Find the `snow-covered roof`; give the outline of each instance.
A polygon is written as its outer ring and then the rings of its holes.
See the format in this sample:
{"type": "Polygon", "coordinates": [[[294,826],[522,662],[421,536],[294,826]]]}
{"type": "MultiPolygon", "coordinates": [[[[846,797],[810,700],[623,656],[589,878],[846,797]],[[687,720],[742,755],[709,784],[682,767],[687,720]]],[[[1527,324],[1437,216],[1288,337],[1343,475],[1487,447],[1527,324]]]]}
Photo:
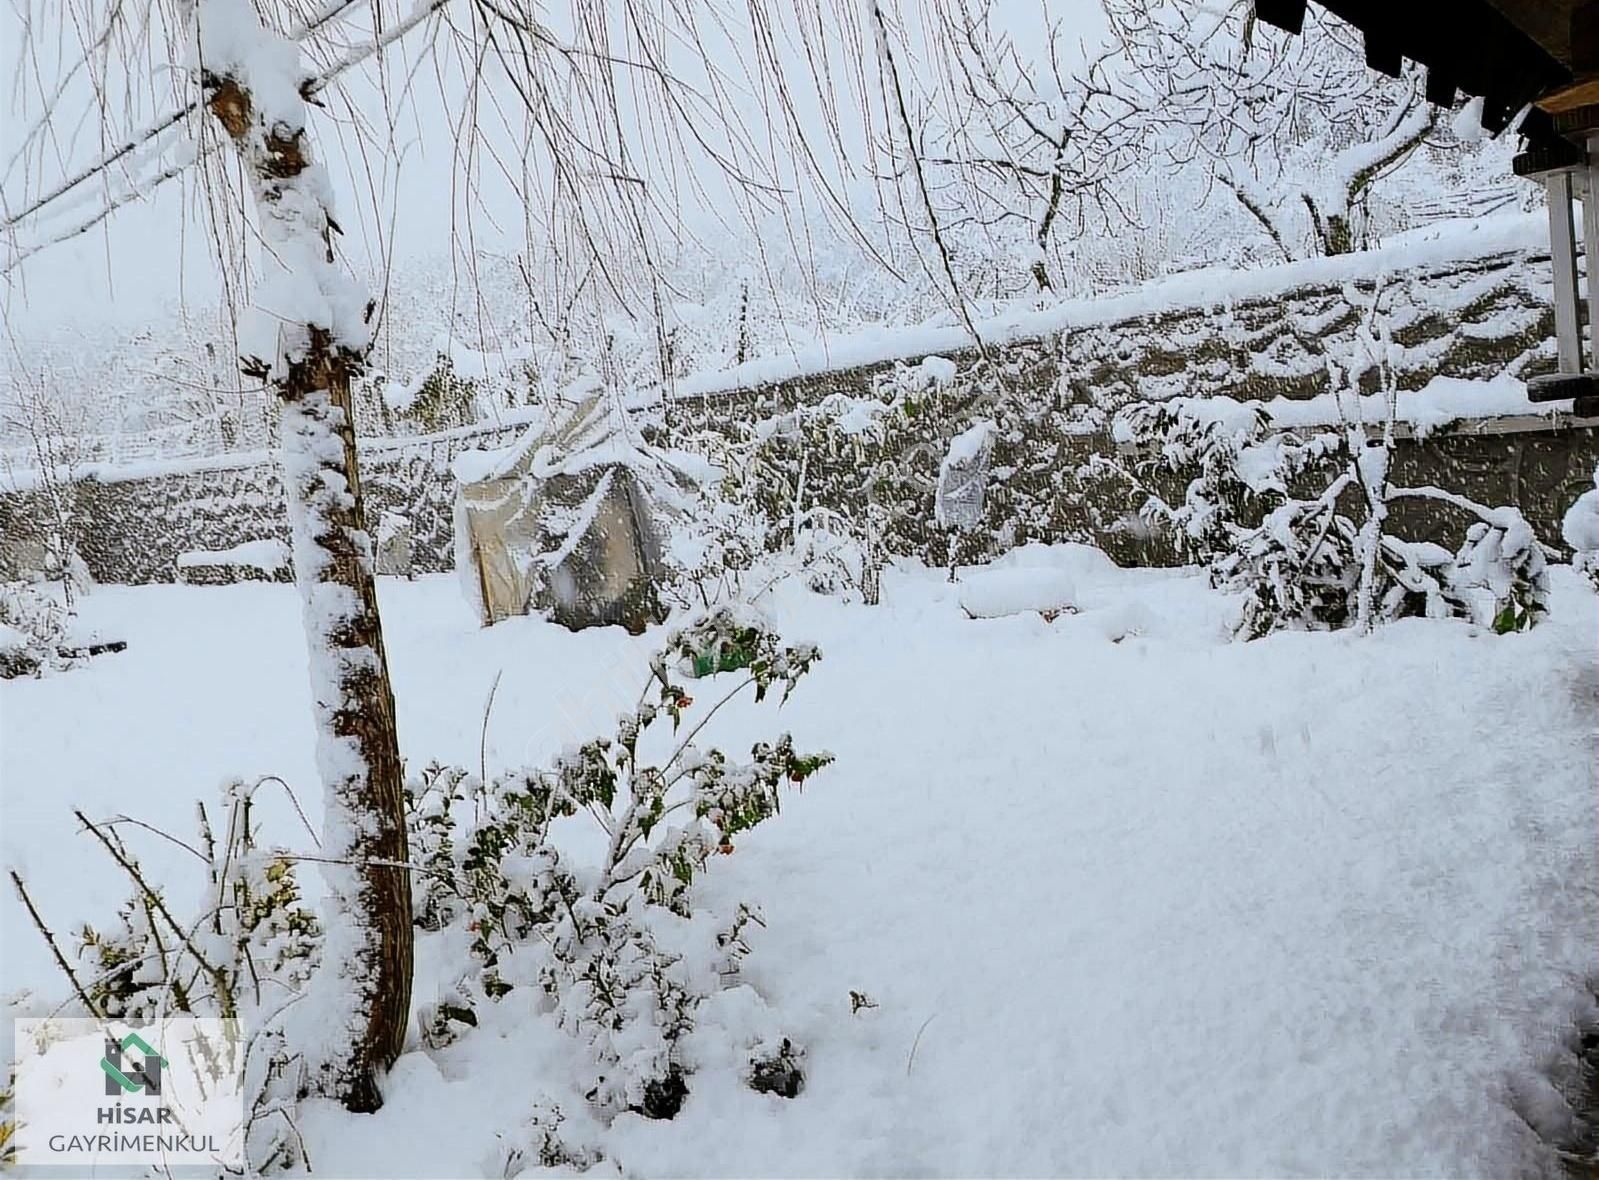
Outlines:
{"type": "MultiPolygon", "coordinates": [[[[1350,0],[1319,0],[1322,6],[1364,33],[1368,66],[1397,77],[1407,58],[1427,68],[1427,98],[1436,105],[1453,106],[1457,90],[1482,99],[1482,125],[1497,135],[1519,110],[1572,83],[1577,55],[1573,36],[1580,0],[1350,0]]],[[[1301,28],[1307,0],[1257,0],[1256,13],[1262,20],[1296,34],[1301,28]]]]}

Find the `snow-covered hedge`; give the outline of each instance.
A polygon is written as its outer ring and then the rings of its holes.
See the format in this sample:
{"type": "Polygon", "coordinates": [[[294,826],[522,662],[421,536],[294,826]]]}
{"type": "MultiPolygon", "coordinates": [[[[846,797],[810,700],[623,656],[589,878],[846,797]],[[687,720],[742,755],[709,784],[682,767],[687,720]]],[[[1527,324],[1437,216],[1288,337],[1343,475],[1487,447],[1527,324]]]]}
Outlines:
{"type": "Polygon", "coordinates": [[[41,587],[21,582],[0,583],[0,678],[14,678],[27,675],[38,675],[66,668],[81,660],[82,656],[73,654],[67,645],[71,612],[60,600],[41,587]]]}
{"type": "Polygon", "coordinates": [[[1185,555],[1206,565],[1215,586],[1241,594],[1243,605],[1236,631],[1243,638],[1257,638],[1279,629],[1362,629],[1402,616],[1461,617],[1502,632],[1530,628],[1546,613],[1549,592],[1545,548],[1517,507],[1490,507],[1434,486],[1408,487],[1395,482],[1393,461],[1399,422],[1398,365],[1407,352],[1393,340],[1379,291],[1368,300],[1353,349],[1337,359],[1328,356],[1323,376],[1335,422],[1288,429],[1259,403],[1185,397],[1126,405],[1115,418],[1112,433],[1126,449],[1116,457],[1099,457],[1096,467],[1144,497],[1141,516],[1171,536],[1185,555]],[[1456,552],[1391,536],[1388,521],[1395,505],[1417,500],[1446,506],[1471,521],[1456,552]],[[1376,384],[1376,394],[1361,393],[1368,378],[1376,384]]]}

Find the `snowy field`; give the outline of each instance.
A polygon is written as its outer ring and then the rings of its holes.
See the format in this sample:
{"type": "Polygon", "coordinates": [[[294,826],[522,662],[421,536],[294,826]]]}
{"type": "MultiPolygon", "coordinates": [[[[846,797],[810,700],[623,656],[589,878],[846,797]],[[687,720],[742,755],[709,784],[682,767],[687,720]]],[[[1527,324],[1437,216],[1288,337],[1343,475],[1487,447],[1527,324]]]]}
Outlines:
{"type": "MultiPolygon", "coordinates": [[[[715,742],[733,751],[782,727],[838,760],[712,865],[703,885],[724,906],[749,899],[766,913],[745,972],[806,1052],[807,1088],[793,1101],[754,1093],[708,1062],[673,1122],[624,1114],[600,1134],[610,1166],[631,1175],[1513,1175],[1550,1167],[1523,1115],[1553,1124],[1562,1108],[1539,1071],[1572,1026],[1599,927],[1594,770],[1599,615],[1591,590],[1556,568],[1552,617],[1529,633],[1495,637],[1458,622],[1405,620],[1374,635],[1286,633],[1243,645],[1223,639],[1231,606],[1191,573],[1115,570],[1093,551],[1066,547],[1007,558],[1065,568],[1082,613],[970,620],[941,573],[902,568],[885,575],[884,606],[868,609],[780,587],[772,610],[786,638],[818,641],[825,658],[780,713],[750,704],[719,715],[715,742]],[[851,1014],[852,989],[878,1005],[851,1014]]],[[[57,930],[111,916],[124,884],[68,813],[131,814],[187,837],[194,805],[228,776],[282,775],[314,816],[317,804],[299,603],[290,586],[101,588],[84,603],[85,620],[123,634],[129,649],[49,679],[0,681],[4,846],[57,930]]],[[[655,635],[566,631],[534,618],[479,629],[451,577],[381,584],[403,750],[413,766],[436,758],[478,767],[486,697],[502,673],[482,752],[490,769],[546,759],[565,743],[600,733],[635,696],[655,635]]],[[[563,1076],[566,1042],[514,992],[472,1038],[432,1055],[417,1045],[397,1062],[386,1107],[368,1118],[311,1102],[303,1126],[318,1175],[464,1176],[497,1167],[497,1137],[524,1115],[530,1087],[563,1076]]],[[[9,891],[4,906],[3,991],[51,1001],[66,993],[47,951],[9,891]]],[[[127,838],[177,897],[189,887],[184,852],[133,831],[127,838]]],[[[461,949],[425,937],[419,944],[417,998],[460,965],[461,949]]],[[[273,805],[273,839],[304,847],[287,799],[273,805]]]]}

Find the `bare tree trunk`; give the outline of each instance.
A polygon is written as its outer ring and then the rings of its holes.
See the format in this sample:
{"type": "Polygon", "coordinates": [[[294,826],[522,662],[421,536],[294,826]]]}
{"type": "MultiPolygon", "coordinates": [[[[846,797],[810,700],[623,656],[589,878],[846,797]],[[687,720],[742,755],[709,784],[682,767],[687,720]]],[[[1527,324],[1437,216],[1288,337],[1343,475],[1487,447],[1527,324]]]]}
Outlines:
{"type": "Polygon", "coordinates": [[[289,272],[291,292],[305,291],[305,321],[286,324],[275,359],[249,358],[253,370],[268,378],[280,402],[283,478],[293,534],[295,575],[303,604],[317,732],[317,759],[325,796],[323,855],[336,862],[324,865],[332,908],[313,1018],[321,1043],[298,1046],[307,1055],[309,1088],[337,1098],[353,1111],[375,1111],[383,1102],[377,1079],[402,1049],[410,1005],[413,945],[403,793],[394,710],[373,575],[373,546],[367,530],[355,441],[351,380],[361,371],[367,346],[363,332],[350,331],[352,285],[334,267],[325,173],[311,159],[302,112],[257,111],[248,85],[232,72],[207,75],[208,106],[233,140],[251,184],[265,249],[289,272]]]}
{"type": "Polygon", "coordinates": [[[1324,223],[1323,247],[1325,255],[1332,256],[1347,254],[1355,251],[1354,236],[1351,216],[1346,213],[1328,214],[1324,223]]]}
{"type": "Polygon", "coordinates": [[[1437,111],[1417,92],[1408,104],[1395,110],[1385,128],[1370,142],[1358,144],[1342,153],[1334,163],[1349,168],[1340,207],[1326,211],[1325,218],[1308,193],[1302,195],[1310,214],[1323,253],[1329,256],[1351,253],[1357,248],[1354,229],[1354,210],[1376,180],[1415,151],[1436,126],[1437,111]]]}
{"type": "Polygon", "coordinates": [[[1036,229],[1035,239],[1038,255],[1031,268],[1033,277],[1040,293],[1052,292],[1053,288],[1045,262],[1051,231],[1060,209],[1065,187],[1063,171],[1066,145],[1069,141],[1069,132],[1063,131],[1051,166],[1049,193],[1045,210],[1036,229]]]}

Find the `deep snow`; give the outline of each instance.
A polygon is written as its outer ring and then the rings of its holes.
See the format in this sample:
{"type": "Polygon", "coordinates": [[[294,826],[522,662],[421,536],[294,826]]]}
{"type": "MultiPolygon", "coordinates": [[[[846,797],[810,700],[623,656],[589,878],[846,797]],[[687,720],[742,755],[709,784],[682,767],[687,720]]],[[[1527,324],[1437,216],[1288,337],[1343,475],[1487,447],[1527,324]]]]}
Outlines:
{"type": "MultiPolygon", "coordinates": [[[[779,714],[748,704],[728,712],[714,742],[735,750],[782,727],[839,760],[707,874],[705,888],[718,903],[759,902],[768,921],[744,970],[807,1052],[808,1088],[792,1102],[747,1091],[731,1069],[706,1064],[676,1121],[620,1117],[600,1142],[629,1175],[1504,1175],[1550,1162],[1515,1108],[1547,1119],[1561,1110],[1537,1069],[1570,1029],[1599,921],[1593,769],[1599,675],[1594,592],[1562,568],[1550,620],[1529,634],[1499,638],[1458,622],[1409,620],[1373,636],[1286,634],[1243,645],[1222,639],[1230,605],[1190,572],[1116,571],[1090,550],[1068,547],[1012,554],[1010,565],[1047,565],[1075,583],[1078,614],[969,620],[942,571],[891,570],[876,609],[779,589],[774,611],[787,637],[819,641],[825,658],[779,714]],[[852,988],[879,1005],[852,1016],[852,988]]],[[[281,774],[317,814],[306,669],[293,587],[289,586],[101,588],[84,602],[85,619],[126,635],[128,650],[49,679],[0,682],[0,771],[7,861],[19,864],[57,931],[113,911],[122,883],[69,819],[74,803],[96,816],[125,812],[188,835],[193,803],[229,775],[281,774]]],[[[598,733],[633,698],[653,639],[610,629],[573,634],[533,618],[480,629],[451,576],[380,584],[405,754],[477,765],[484,699],[503,668],[486,743],[490,767],[546,758],[563,743],[598,733]]],[[[357,1120],[317,1103],[303,1117],[317,1174],[469,1175],[495,1164],[496,1137],[526,1114],[534,1078],[557,1094],[571,1044],[511,995],[479,1033],[433,1058],[417,1050],[400,1059],[383,1112],[357,1120]]],[[[7,895],[0,990],[64,994],[44,946],[7,895]]],[[[130,832],[146,863],[187,897],[185,853],[130,832]]],[[[417,994],[458,967],[459,948],[423,940],[417,994]]],[[[286,803],[271,837],[301,847],[286,803]]]]}

